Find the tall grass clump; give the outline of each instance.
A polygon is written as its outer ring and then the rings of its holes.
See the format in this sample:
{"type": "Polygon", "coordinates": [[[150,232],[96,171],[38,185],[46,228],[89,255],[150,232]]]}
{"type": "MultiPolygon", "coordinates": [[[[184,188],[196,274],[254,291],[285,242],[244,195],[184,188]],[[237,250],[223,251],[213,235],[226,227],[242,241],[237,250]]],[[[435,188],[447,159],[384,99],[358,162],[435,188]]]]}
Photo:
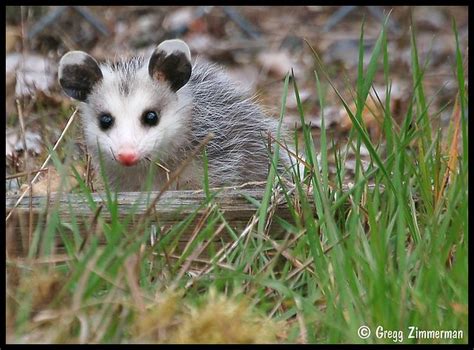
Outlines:
{"type": "MultiPolygon", "coordinates": [[[[424,69],[420,67],[416,46],[416,37],[413,29],[411,39],[413,90],[404,122],[399,128],[390,112],[391,81],[385,25],[378,38],[367,66],[363,70],[363,30],[361,34],[355,104],[356,110],[352,110],[326,74],[317,53],[313,51],[320,69],[336,92],[354,126],[349,138],[356,151],[356,168],[353,186],[346,192],[337,184],[328,190],[324,165],[327,149],[324,126],[322,128],[320,163],[314,152],[308,128],[303,129],[307,160],[310,165],[310,195],[316,205],[313,213],[306,200],[302,200],[308,248],[314,264],[316,289],[324,296],[324,311],[315,309],[310,325],[320,325],[319,342],[350,342],[467,343],[467,242],[468,238],[467,185],[467,158],[457,150],[467,151],[467,143],[462,138],[467,135],[467,100],[462,59],[455,25],[453,25],[457,45],[456,54],[456,68],[459,92],[452,106],[453,112],[447,138],[443,140],[440,130],[435,130],[423,86],[424,69]],[[385,141],[385,152],[371,141],[361,115],[379,65],[383,68],[386,91],[383,126],[385,141]],[[464,332],[433,338],[425,339],[416,330],[449,331],[455,330],[464,332]],[[358,150],[363,143],[370,153],[371,161],[367,169],[362,166],[358,150]],[[372,334],[366,338],[357,334],[360,326],[367,326],[372,334]],[[349,203],[341,214],[341,198],[347,198],[349,203]]],[[[343,178],[344,166],[339,156],[336,177],[343,178]]],[[[300,195],[304,196],[302,189],[297,185],[300,195]]],[[[300,107],[302,122],[304,117],[300,107]]]]}

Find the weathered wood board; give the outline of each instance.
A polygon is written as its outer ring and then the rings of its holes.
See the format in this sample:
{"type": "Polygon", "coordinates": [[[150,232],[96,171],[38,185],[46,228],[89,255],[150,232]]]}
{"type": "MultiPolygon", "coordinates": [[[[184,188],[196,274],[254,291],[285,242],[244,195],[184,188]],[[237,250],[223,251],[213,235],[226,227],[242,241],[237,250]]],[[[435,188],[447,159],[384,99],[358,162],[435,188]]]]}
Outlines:
{"type": "MultiPolygon", "coordinates": [[[[93,205],[89,204],[85,196],[76,194],[52,194],[48,197],[42,196],[24,197],[14,209],[14,215],[6,222],[7,234],[7,253],[11,256],[24,256],[27,252],[31,241],[30,222],[34,229],[40,219],[44,223],[49,212],[56,210],[62,222],[70,222],[73,215],[80,225],[82,235],[86,234],[96,213],[94,209],[102,206],[99,216],[109,222],[111,214],[107,207],[107,201],[104,193],[96,193],[92,194],[93,205]]],[[[162,195],[148,215],[151,223],[156,223],[160,225],[169,225],[182,221],[199,208],[195,220],[196,224],[209,207],[203,205],[206,199],[204,191],[169,191],[162,194],[162,195]]],[[[249,220],[257,212],[257,207],[246,198],[251,197],[258,201],[262,201],[263,189],[256,188],[254,189],[226,189],[217,192],[214,201],[225,219],[237,232],[248,224],[249,220]]],[[[128,226],[132,229],[146,212],[150,205],[159,193],[155,192],[146,193],[138,192],[117,193],[118,218],[122,219],[131,215],[128,226]]],[[[280,204],[276,205],[274,214],[284,218],[290,218],[290,213],[284,199],[280,204]]],[[[18,196],[6,196],[6,212],[10,212],[18,200],[18,196]]],[[[188,242],[195,223],[190,225],[189,232],[185,232],[181,237],[183,247],[188,242]]],[[[216,240],[227,241],[233,239],[226,233],[217,237],[216,240]]]]}

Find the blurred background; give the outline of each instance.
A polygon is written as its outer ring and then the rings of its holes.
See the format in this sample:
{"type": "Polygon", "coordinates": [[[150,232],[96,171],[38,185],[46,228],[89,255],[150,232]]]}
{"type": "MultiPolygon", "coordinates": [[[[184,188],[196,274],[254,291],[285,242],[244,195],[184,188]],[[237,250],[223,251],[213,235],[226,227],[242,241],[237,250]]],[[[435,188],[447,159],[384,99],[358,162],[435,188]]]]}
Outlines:
{"type": "MultiPolygon", "coordinates": [[[[390,13],[387,32],[388,36],[393,115],[402,118],[412,95],[411,48],[411,31],[414,27],[421,67],[425,67],[425,94],[430,98],[430,111],[441,125],[448,123],[453,108],[444,108],[453,103],[457,89],[455,73],[455,42],[452,25],[454,19],[457,26],[463,55],[467,58],[468,26],[468,7],[445,6],[441,7],[428,6],[414,7],[337,6],[245,7],[217,6],[153,7],[65,6],[11,6],[6,8],[6,84],[7,166],[12,174],[23,169],[21,153],[25,147],[34,159],[45,151],[45,143],[54,144],[71,113],[73,104],[60,90],[57,81],[57,64],[61,56],[69,50],[84,50],[99,60],[144,53],[166,39],[181,38],[190,46],[193,57],[198,56],[225,66],[232,78],[250,91],[269,114],[278,116],[283,92],[283,81],[286,74],[293,70],[305,112],[305,122],[311,125],[314,135],[318,136],[321,119],[321,110],[314,71],[317,65],[310,45],[320,57],[327,75],[346,101],[353,101],[358,62],[360,31],[364,20],[364,37],[365,63],[367,63],[386,14],[390,13]],[[26,142],[22,142],[19,114],[24,118],[26,142]]],[[[329,135],[338,144],[342,143],[351,127],[351,123],[339,99],[324,77],[320,76],[325,95],[324,113],[329,135]]],[[[301,122],[291,83],[284,122],[290,127],[298,129],[301,122]]],[[[377,116],[377,105],[364,116],[371,137],[376,140],[380,138],[380,120],[377,116]]],[[[382,68],[375,77],[374,92],[383,102],[385,91],[382,68]]]]}

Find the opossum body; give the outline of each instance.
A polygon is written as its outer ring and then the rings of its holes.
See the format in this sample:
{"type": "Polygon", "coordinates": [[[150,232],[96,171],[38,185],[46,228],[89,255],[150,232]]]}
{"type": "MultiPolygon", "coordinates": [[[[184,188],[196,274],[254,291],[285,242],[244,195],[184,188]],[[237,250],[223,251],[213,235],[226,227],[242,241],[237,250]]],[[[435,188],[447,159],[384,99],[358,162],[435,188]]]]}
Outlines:
{"type": "MultiPolygon", "coordinates": [[[[66,94],[79,101],[85,140],[97,167],[102,162],[108,182],[114,189],[122,191],[142,191],[151,165],[157,167],[152,186],[157,191],[167,182],[167,173],[163,167],[173,172],[188,157],[190,153],[211,132],[214,136],[207,146],[209,181],[211,186],[235,185],[247,182],[265,180],[269,170],[268,132],[276,138],[278,123],[276,119],[266,117],[260,108],[215,65],[197,61],[192,66],[190,50],[182,40],[168,40],[158,45],[149,58],[137,57],[112,63],[98,64],[94,58],[82,51],[71,51],[63,56],[59,65],[59,82],[66,94]]],[[[179,176],[180,189],[194,189],[202,187],[203,166],[201,158],[197,156],[179,176]]],[[[280,169],[289,164],[285,153],[282,149],[281,153],[280,169]]]]}

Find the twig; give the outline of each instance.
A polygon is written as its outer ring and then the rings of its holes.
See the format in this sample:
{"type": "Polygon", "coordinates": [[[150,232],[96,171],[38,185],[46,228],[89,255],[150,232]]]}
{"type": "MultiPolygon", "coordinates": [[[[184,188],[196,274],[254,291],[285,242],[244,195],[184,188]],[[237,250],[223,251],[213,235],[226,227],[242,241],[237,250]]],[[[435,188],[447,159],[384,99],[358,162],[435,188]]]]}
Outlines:
{"type": "MultiPolygon", "coordinates": [[[[296,269],[289,273],[287,277],[284,279],[287,281],[291,279],[291,278],[305,269],[308,268],[309,265],[313,263],[313,257],[310,257],[305,263],[296,269]]],[[[339,240],[332,245],[326,248],[323,252],[323,254],[326,254],[331,250],[337,245],[341,243],[344,240],[349,237],[350,233],[348,233],[345,235],[339,240]]]]}
{"type": "Polygon", "coordinates": [[[82,6],[61,6],[50,12],[41,18],[33,27],[28,34],[28,39],[30,40],[34,38],[37,34],[41,32],[47,27],[52,24],[67,10],[71,8],[78,13],[88,22],[99,32],[106,37],[109,33],[109,32],[102,22],[98,19],[86,8],[82,6]]]}
{"type": "Polygon", "coordinates": [[[92,181],[92,158],[88,152],[86,152],[87,161],[86,162],[86,186],[92,191],[90,192],[94,192],[94,189],[92,181]]]}
{"type": "Polygon", "coordinates": [[[9,180],[25,176],[34,174],[35,173],[40,172],[44,172],[49,170],[49,168],[43,168],[45,169],[40,169],[29,171],[21,172],[16,174],[10,175],[5,177],[6,180],[9,180]]]}
{"type": "MultiPolygon", "coordinates": [[[[259,220],[259,218],[254,214],[245,228],[236,241],[227,244],[219,250],[219,251],[211,260],[212,264],[218,263],[222,263],[226,256],[236,248],[243,239],[247,237],[259,220]]],[[[185,289],[187,289],[192,286],[195,280],[201,276],[210,272],[211,272],[214,266],[210,266],[209,268],[201,270],[195,277],[186,284],[185,289]]],[[[267,213],[280,204],[280,200],[285,196],[275,199],[272,203],[267,209],[267,213]]]]}
{"type": "MultiPolygon", "coordinates": [[[[21,133],[22,140],[24,152],[23,151],[25,167],[27,171],[28,176],[27,177],[27,181],[29,184],[31,175],[28,171],[29,166],[28,157],[28,151],[26,141],[26,132],[24,124],[23,113],[18,99],[15,100],[16,104],[19,118],[21,133]]],[[[33,231],[33,222],[32,199],[32,189],[30,186],[29,191],[29,210],[28,233],[28,242],[31,242],[33,231]]]]}
{"type": "MultiPolygon", "coordinates": [[[[231,186],[215,187],[211,187],[210,190],[220,190],[233,189],[233,190],[245,188],[245,187],[250,186],[252,187],[266,184],[268,182],[264,181],[250,181],[252,182],[247,182],[243,184],[236,186],[231,186]]],[[[201,189],[193,192],[193,194],[196,194],[204,192],[204,191],[205,190],[201,189]]]]}
{"type": "Polygon", "coordinates": [[[29,267],[30,265],[43,264],[50,264],[64,262],[74,260],[75,258],[70,256],[67,254],[55,254],[55,255],[40,257],[31,259],[29,258],[23,258],[19,257],[9,258],[6,261],[7,264],[11,264],[20,265],[22,269],[29,267]]]}
{"type": "MultiPolygon", "coordinates": [[[[6,223],[10,217],[11,217],[13,212],[30,189],[39,176],[41,172],[40,171],[44,169],[49,161],[51,157],[51,152],[47,157],[45,161],[43,163],[38,172],[24,191],[8,214],[6,218],[6,223]]],[[[74,119],[74,118],[78,111],[77,107],[76,109],[73,113],[69,119],[67,124],[66,125],[59,138],[55,144],[52,150],[52,152],[56,150],[57,147],[62,140],[67,130],[68,130],[74,119]]]]}
{"type": "Polygon", "coordinates": [[[303,163],[306,168],[311,169],[311,165],[307,162],[302,157],[298,155],[289,148],[288,145],[283,143],[279,140],[269,133],[268,134],[272,141],[276,142],[279,146],[286,150],[288,154],[292,156],[300,162],[303,163]]]}
{"type": "Polygon", "coordinates": [[[125,276],[129,286],[132,296],[132,297],[136,304],[142,317],[145,311],[145,306],[140,288],[137,282],[137,277],[135,272],[135,268],[139,261],[137,256],[129,256],[125,263],[125,276]]]}
{"type": "Polygon", "coordinates": [[[103,205],[99,205],[96,210],[93,218],[90,225],[90,229],[87,231],[85,236],[79,248],[78,252],[82,252],[84,248],[87,241],[91,234],[95,234],[97,233],[98,223],[98,219],[101,212],[103,208],[103,205]]]}
{"type": "MultiPolygon", "coordinates": [[[[182,257],[177,255],[172,254],[168,255],[164,253],[155,253],[155,252],[152,254],[157,255],[161,255],[159,256],[175,259],[175,260],[182,259],[182,257]]],[[[212,265],[213,263],[209,260],[204,259],[200,258],[194,258],[193,261],[199,263],[207,265],[212,265]]],[[[223,268],[230,270],[235,271],[235,267],[231,265],[216,262],[215,264],[223,268]]],[[[183,259],[187,261],[192,260],[188,257],[187,257],[183,259]]]]}
{"type": "Polygon", "coordinates": [[[341,6],[337,11],[330,16],[327,22],[323,28],[323,31],[329,31],[345,17],[357,7],[355,6],[341,6]]]}
{"type": "Polygon", "coordinates": [[[48,26],[51,24],[69,8],[69,6],[59,6],[54,10],[50,12],[41,18],[40,19],[33,27],[28,34],[28,38],[29,40],[33,39],[36,35],[42,31],[48,26]]]}
{"type": "Polygon", "coordinates": [[[171,180],[170,179],[170,176],[171,170],[170,170],[159,162],[157,161],[152,161],[151,158],[147,157],[146,158],[147,160],[164,170],[166,174],[167,181],[171,180]]]}
{"type": "MultiPolygon", "coordinates": [[[[323,31],[328,32],[343,19],[350,13],[354,11],[358,6],[342,6],[333,14],[332,14],[323,28],[323,31]]],[[[376,6],[362,6],[366,7],[371,15],[379,20],[384,21],[384,15],[380,8],[376,6]]],[[[397,22],[393,21],[393,23],[388,23],[388,27],[395,33],[398,34],[401,30],[397,22]]]]}
{"type": "Polygon", "coordinates": [[[195,239],[200,232],[205,222],[209,217],[212,212],[216,207],[215,203],[214,205],[209,206],[202,215],[199,221],[195,226],[192,235],[183,250],[182,253],[184,255],[192,244],[195,239]]]}
{"type": "Polygon", "coordinates": [[[300,329],[300,338],[302,343],[305,344],[307,343],[307,332],[306,323],[304,319],[303,313],[303,309],[300,298],[294,298],[296,307],[298,311],[297,314],[297,318],[300,329]]]}
{"type": "MultiPolygon", "coordinates": [[[[214,265],[217,259],[217,264],[222,263],[226,256],[224,253],[231,251],[249,234],[254,226],[258,221],[258,217],[254,214],[249,224],[245,228],[236,241],[231,244],[230,249],[229,246],[230,243],[221,248],[217,254],[211,260],[211,264],[214,265]]],[[[211,265],[209,268],[201,270],[198,274],[186,284],[185,289],[187,289],[192,286],[195,280],[201,276],[210,272],[214,268],[211,265]]]]}
{"type": "Polygon", "coordinates": [[[182,267],[177,275],[171,288],[172,290],[176,288],[178,284],[178,281],[183,277],[184,273],[188,270],[192,263],[204,250],[225,227],[225,223],[222,223],[212,235],[205,243],[201,242],[199,246],[194,250],[192,254],[186,262],[182,267]]]}
{"type": "Polygon", "coordinates": [[[83,6],[72,6],[72,8],[78,12],[81,15],[93,26],[102,34],[105,36],[109,35],[109,32],[102,22],[93,15],[88,9],[83,6]]]}
{"type": "Polygon", "coordinates": [[[225,13],[232,21],[236,23],[243,32],[249,37],[253,39],[257,39],[261,37],[261,34],[257,28],[246,19],[232,6],[224,6],[223,9],[225,13]]]}

